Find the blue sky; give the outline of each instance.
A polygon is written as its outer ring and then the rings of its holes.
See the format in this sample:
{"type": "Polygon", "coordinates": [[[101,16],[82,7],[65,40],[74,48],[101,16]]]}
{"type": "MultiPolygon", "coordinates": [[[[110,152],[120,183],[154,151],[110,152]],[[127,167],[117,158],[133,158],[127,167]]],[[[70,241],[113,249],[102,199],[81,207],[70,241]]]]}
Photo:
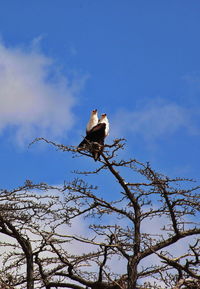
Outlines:
{"type": "Polygon", "coordinates": [[[86,0],[48,0],[12,1],[0,1],[0,34],[1,40],[0,53],[0,132],[1,188],[9,188],[21,185],[27,178],[37,182],[43,181],[52,184],[58,184],[73,177],[72,170],[94,168],[98,165],[91,159],[78,158],[73,160],[71,155],[58,152],[46,145],[35,145],[28,149],[28,144],[36,137],[44,137],[70,145],[77,145],[85,132],[85,127],[92,109],[97,108],[100,114],[107,113],[111,123],[111,130],[108,142],[117,137],[127,137],[127,150],[123,153],[123,157],[132,157],[144,162],[149,161],[157,170],[172,176],[190,177],[199,180],[200,114],[200,41],[199,35],[200,25],[200,1],[176,1],[86,0]]]}

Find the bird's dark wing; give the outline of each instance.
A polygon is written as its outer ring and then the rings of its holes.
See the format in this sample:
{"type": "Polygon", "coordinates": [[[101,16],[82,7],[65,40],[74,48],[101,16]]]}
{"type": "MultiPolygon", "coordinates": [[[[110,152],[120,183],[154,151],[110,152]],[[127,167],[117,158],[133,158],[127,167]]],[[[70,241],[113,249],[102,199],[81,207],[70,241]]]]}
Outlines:
{"type": "Polygon", "coordinates": [[[92,130],[87,134],[86,138],[88,141],[97,142],[100,144],[103,144],[104,143],[105,133],[106,124],[104,123],[100,123],[98,124],[92,128],[92,130]]]}
{"type": "Polygon", "coordinates": [[[81,143],[80,143],[78,147],[81,148],[85,147],[90,142],[96,142],[103,146],[104,142],[105,134],[105,130],[106,124],[104,123],[100,123],[95,126],[88,132],[86,136],[81,143]]]}
{"type": "Polygon", "coordinates": [[[83,148],[87,145],[87,141],[85,137],[82,142],[78,145],[78,148],[83,148]]]}

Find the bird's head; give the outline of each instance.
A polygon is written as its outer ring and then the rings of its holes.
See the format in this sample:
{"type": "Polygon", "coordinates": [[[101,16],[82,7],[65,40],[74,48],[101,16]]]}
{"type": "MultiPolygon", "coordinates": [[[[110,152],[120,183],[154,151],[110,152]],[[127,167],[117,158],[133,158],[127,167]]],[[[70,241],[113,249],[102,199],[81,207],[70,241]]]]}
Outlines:
{"type": "Polygon", "coordinates": [[[101,115],[101,117],[102,119],[106,117],[108,115],[105,113],[101,115]]]}
{"type": "Polygon", "coordinates": [[[92,111],[92,114],[96,114],[97,113],[97,109],[96,109],[92,111]]]}
{"type": "Polygon", "coordinates": [[[107,122],[107,114],[105,113],[103,114],[101,114],[101,118],[99,120],[100,123],[105,122],[107,122]]]}

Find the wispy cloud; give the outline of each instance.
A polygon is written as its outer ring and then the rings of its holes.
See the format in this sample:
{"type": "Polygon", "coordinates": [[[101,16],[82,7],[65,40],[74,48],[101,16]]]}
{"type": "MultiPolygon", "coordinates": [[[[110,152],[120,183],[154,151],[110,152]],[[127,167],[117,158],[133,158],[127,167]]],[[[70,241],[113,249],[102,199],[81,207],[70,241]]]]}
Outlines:
{"type": "Polygon", "coordinates": [[[14,134],[19,142],[23,143],[24,141],[36,136],[60,136],[67,133],[72,127],[75,121],[75,117],[72,110],[76,102],[76,95],[80,88],[80,82],[76,81],[70,83],[65,75],[62,74],[52,59],[44,55],[33,42],[32,48],[12,47],[7,47],[1,42],[0,47],[0,134],[7,128],[14,128],[14,134]]]}
{"type": "Polygon", "coordinates": [[[182,128],[186,129],[188,133],[195,134],[199,134],[199,129],[195,122],[195,114],[198,114],[198,111],[194,108],[192,109],[174,102],[165,100],[160,98],[156,98],[149,101],[144,102],[132,111],[128,110],[122,110],[118,111],[113,120],[113,129],[114,127],[113,135],[117,136],[126,137],[128,133],[132,132],[136,135],[142,137],[148,141],[155,141],[156,139],[172,135],[182,128]]]}

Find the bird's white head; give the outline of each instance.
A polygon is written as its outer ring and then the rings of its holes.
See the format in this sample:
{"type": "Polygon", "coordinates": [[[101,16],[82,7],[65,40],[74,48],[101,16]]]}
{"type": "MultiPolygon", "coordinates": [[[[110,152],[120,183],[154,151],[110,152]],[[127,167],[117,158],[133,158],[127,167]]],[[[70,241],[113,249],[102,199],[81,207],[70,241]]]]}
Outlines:
{"type": "Polygon", "coordinates": [[[91,115],[97,115],[97,109],[93,109],[95,110],[92,110],[91,115]]]}
{"type": "Polygon", "coordinates": [[[95,123],[95,126],[98,122],[98,113],[97,109],[93,110],[92,109],[91,116],[91,120],[92,118],[95,123]]]}
{"type": "Polygon", "coordinates": [[[107,118],[107,114],[105,113],[103,114],[102,114],[100,119],[99,122],[102,123],[107,121],[108,119],[107,118]]]}

